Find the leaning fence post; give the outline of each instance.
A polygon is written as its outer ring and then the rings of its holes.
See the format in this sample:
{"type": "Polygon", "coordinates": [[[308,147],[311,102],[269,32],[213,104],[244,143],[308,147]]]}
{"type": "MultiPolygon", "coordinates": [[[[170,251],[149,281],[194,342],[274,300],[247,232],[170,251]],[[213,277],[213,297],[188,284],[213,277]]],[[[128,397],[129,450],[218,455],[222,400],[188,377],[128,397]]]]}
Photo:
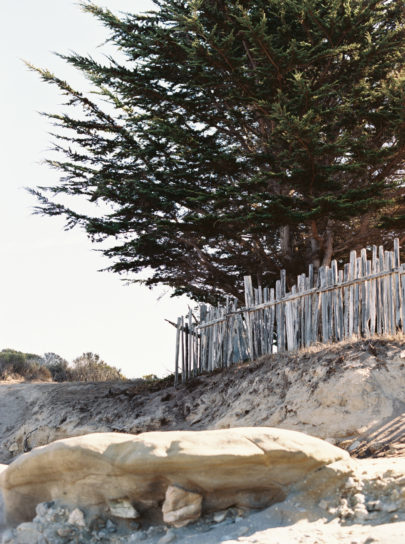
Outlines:
{"type": "MultiPolygon", "coordinates": [[[[245,303],[247,310],[250,308],[253,300],[253,291],[252,280],[251,276],[244,276],[245,298],[245,303]]],[[[252,319],[249,312],[248,310],[246,314],[246,320],[248,336],[249,347],[250,355],[250,359],[253,360],[255,355],[254,352],[253,336],[252,323],[252,319]]]]}
{"type": "Polygon", "coordinates": [[[177,323],[176,339],[175,356],[175,385],[176,387],[178,383],[179,365],[179,356],[180,338],[181,322],[181,318],[178,318],[177,323]]]}

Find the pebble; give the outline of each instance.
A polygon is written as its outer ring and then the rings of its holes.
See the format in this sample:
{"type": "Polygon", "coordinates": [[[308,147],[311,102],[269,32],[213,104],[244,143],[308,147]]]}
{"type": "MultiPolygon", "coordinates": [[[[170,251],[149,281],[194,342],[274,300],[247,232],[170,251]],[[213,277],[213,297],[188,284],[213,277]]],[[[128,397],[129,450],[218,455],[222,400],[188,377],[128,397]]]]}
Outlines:
{"type": "Polygon", "coordinates": [[[166,534],[161,537],[158,542],[158,544],[168,544],[174,541],[176,537],[176,536],[173,530],[169,529],[166,533],[166,534]]]}
{"type": "Polygon", "coordinates": [[[365,498],[363,494],[361,493],[355,493],[357,494],[353,495],[353,503],[356,504],[364,504],[365,502],[365,498]]]}
{"type": "Polygon", "coordinates": [[[85,527],[85,521],[83,512],[80,509],[76,508],[70,514],[68,519],[68,523],[74,525],[81,527],[85,527]]]}
{"type": "Polygon", "coordinates": [[[111,520],[109,518],[106,523],[106,530],[110,533],[112,533],[116,532],[117,528],[116,524],[111,520]]]}
{"type": "Polygon", "coordinates": [[[227,515],[227,511],[225,510],[223,511],[219,511],[214,513],[213,520],[217,523],[224,521],[227,515]]]}
{"type": "Polygon", "coordinates": [[[348,489],[350,489],[356,487],[356,483],[353,477],[349,477],[346,482],[345,484],[345,488],[348,489]]]}
{"type": "Polygon", "coordinates": [[[64,526],[57,529],[57,534],[62,537],[67,537],[73,534],[74,534],[74,528],[64,526]]]}
{"type": "Polygon", "coordinates": [[[397,504],[393,503],[383,503],[382,508],[383,511],[389,513],[396,512],[399,508],[399,506],[397,504]]]}
{"type": "Polygon", "coordinates": [[[2,544],[11,544],[13,541],[14,535],[12,530],[11,529],[7,529],[3,534],[2,539],[2,544]]]}
{"type": "Polygon", "coordinates": [[[109,508],[111,515],[119,518],[126,519],[136,519],[140,517],[139,513],[127,499],[117,499],[109,501],[109,508]]]}
{"type": "Polygon", "coordinates": [[[369,514],[364,504],[359,504],[355,507],[354,512],[354,517],[358,520],[363,520],[367,518],[369,514]]]}

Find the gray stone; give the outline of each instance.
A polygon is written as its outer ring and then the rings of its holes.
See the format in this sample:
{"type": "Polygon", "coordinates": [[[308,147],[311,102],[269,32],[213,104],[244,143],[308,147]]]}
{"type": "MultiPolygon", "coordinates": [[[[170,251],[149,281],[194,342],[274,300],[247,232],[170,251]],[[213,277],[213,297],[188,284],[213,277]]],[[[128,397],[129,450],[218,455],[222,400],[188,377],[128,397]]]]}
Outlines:
{"type": "Polygon", "coordinates": [[[32,544],[37,543],[38,539],[42,534],[39,532],[36,524],[32,522],[27,522],[19,525],[16,530],[16,539],[19,544],[32,544]]]}
{"type": "Polygon", "coordinates": [[[59,536],[64,537],[73,536],[76,532],[75,528],[70,526],[60,526],[56,531],[59,536]]]}
{"type": "Polygon", "coordinates": [[[224,521],[227,515],[227,510],[223,510],[225,511],[219,511],[214,513],[213,520],[217,523],[224,521]]]}
{"type": "Polygon", "coordinates": [[[117,528],[116,524],[111,520],[109,518],[106,523],[106,530],[110,533],[112,533],[116,532],[117,528]]]}
{"type": "Polygon", "coordinates": [[[86,525],[83,512],[80,509],[76,508],[70,514],[68,519],[68,523],[80,527],[85,527],[86,525]]]}
{"type": "Polygon", "coordinates": [[[118,499],[110,500],[109,499],[108,504],[111,515],[119,518],[128,519],[136,519],[140,517],[140,515],[127,498],[122,498],[118,499]]]}
{"type": "Polygon", "coordinates": [[[14,534],[13,530],[9,529],[8,529],[3,533],[2,540],[2,544],[13,544],[14,540],[14,534]]]}
{"type": "Polygon", "coordinates": [[[176,536],[173,530],[168,530],[165,535],[164,535],[159,539],[158,544],[168,544],[174,541],[176,537],[176,536]]]}

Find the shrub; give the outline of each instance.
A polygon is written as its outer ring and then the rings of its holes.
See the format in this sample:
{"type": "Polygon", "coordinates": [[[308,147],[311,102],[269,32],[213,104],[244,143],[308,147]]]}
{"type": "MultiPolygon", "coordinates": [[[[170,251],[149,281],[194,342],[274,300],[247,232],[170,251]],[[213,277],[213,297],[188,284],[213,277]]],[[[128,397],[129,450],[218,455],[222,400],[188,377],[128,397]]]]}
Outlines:
{"type": "Polygon", "coordinates": [[[45,353],[43,357],[33,354],[25,353],[9,349],[5,349],[0,352],[0,380],[4,380],[8,378],[23,378],[29,380],[37,379],[48,380],[53,380],[59,382],[74,381],[91,382],[126,380],[119,369],[109,365],[100,359],[100,355],[89,352],[84,353],[73,361],[70,366],[66,360],[56,353],[51,352],[45,353]]]}
{"type": "Polygon", "coordinates": [[[93,381],[103,381],[126,380],[119,369],[109,365],[100,359],[99,355],[89,352],[87,352],[76,358],[72,363],[72,367],[69,368],[69,379],[73,381],[82,381],[86,382],[93,381]]]}
{"type": "Polygon", "coordinates": [[[54,381],[60,382],[69,381],[70,379],[70,371],[69,366],[67,361],[59,355],[53,352],[49,352],[44,354],[43,363],[48,370],[51,374],[54,381]]]}
{"type": "Polygon", "coordinates": [[[142,379],[146,381],[151,382],[159,380],[158,376],[157,376],[154,374],[147,374],[142,376],[142,379]]]}
{"type": "Polygon", "coordinates": [[[3,349],[0,353],[0,379],[6,379],[9,377],[19,377],[27,379],[41,379],[48,380],[52,378],[51,372],[47,368],[43,366],[41,357],[35,354],[25,353],[10,349],[3,349]]]}

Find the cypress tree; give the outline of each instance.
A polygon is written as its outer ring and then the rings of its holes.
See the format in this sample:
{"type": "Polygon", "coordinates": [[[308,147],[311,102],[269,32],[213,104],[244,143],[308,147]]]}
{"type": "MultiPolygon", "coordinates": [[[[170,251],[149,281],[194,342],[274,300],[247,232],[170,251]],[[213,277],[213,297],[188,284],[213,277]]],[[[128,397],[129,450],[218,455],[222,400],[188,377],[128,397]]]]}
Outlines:
{"type": "Polygon", "coordinates": [[[119,17],[87,1],[82,8],[106,25],[111,41],[125,56],[123,61],[110,57],[102,63],[81,54],[64,55],[65,61],[85,74],[98,93],[95,97],[86,96],[49,71],[35,68],[46,82],[56,85],[67,97],[69,109],[64,115],[46,114],[59,128],[56,137],[61,159],[49,163],[63,173],[59,185],[31,190],[39,198],[38,212],[50,215],[64,215],[68,228],[81,224],[94,241],[115,240],[103,253],[112,260],[111,271],[135,274],[148,269],[147,285],[166,284],[197,299],[211,301],[226,293],[240,296],[243,274],[252,274],[259,284],[271,285],[281,268],[286,268],[290,282],[309,265],[329,264],[331,258],[346,259],[349,251],[373,242],[381,243],[401,231],[404,211],[401,201],[405,148],[404,81],[405,30],[403,0],[374,1],[362,0],[155,0],[156,10],[140,15],[126,14],[119,17]],[[82,214],[62,199],[66,195],[104,205],[105,214],[82,214]]]}

